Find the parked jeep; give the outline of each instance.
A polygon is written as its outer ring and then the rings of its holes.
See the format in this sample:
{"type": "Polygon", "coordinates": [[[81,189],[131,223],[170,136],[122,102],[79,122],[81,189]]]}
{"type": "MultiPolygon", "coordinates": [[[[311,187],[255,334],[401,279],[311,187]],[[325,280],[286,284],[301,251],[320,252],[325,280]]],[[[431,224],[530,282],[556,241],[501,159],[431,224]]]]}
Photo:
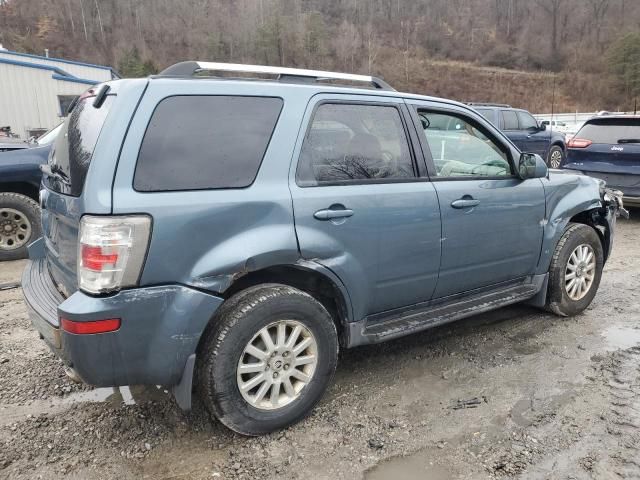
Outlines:
{"type": "Polygon", "coordinates": [[[468,103],[477,111],[502,131],[521,151],[539,154],[542,158],[546,159],[547,165],[552,168],[559,168],[566,155],[566,149],[565,134],[559,131],[547,128],[547,123],[537,121],[528,111],[514,108],[508,105],[485,103],[468,103]]]}
{"type": "Polygon", "coordinates": [[[501,131],[468,106],[444,99],[399,93],[375,77],[283,68],[183,62],[147,79],[116,80],[90,89],[76,104],[54,146],[41,191],[43,240],[30,246],[30,262],[23,275],[23,291],[34,326],[75,378],[100,387],[144,384],[169,386],[181,408],[189,409],[194,385],[209,411],[226,426],[242,434],[257,435],[283,428],[305,417],[323,395],[335,372],[339,349],[381,342],[523,300],[562,316],[578,315],[590,304],[598,289],[604,264],[611,251],[619,199],[590,177],[549,171],[540,156],[520,153],[501,131]],[[258,79],[214,77],[216,73],[262,77],[258,79]]]}
{"type": "Polygon", "coordinates": [[[39,166],[46,164],[51,145],[61,128],[61,124],[29,144],[28,148],[0,153],[0,261],[13,260],[27,257],[27,244],[41,236],[40,225],[40,213],[38,203],[39,187],[42,175],[39,166]]]}

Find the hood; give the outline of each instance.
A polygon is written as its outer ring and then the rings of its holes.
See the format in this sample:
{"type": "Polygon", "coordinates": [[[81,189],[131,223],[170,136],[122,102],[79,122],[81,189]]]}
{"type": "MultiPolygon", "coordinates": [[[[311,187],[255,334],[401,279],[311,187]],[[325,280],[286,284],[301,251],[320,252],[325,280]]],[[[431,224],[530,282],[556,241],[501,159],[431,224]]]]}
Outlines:
{"type": "Polygon", "coordinates": [[[0,169],[7,168],[13,166],[22,166],[26,164],[30,164],[37,165],[46,163],[51,146],[50,144],[46,146],[35,146],[28,148],[0,153],[0,169]]]}

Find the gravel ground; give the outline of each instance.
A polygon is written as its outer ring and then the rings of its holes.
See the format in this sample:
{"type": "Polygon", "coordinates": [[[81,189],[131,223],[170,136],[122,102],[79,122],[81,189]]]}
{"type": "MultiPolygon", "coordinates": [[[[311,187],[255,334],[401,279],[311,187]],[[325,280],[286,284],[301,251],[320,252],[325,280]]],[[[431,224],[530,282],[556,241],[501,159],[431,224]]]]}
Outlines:
{"type": "MultiPolygon", "coordinates": [[[[619,220],[614,256],[608,262],[599,292],[591,307],[581,316],[565,320],[525,306],[510,307],[385,344],[343,352],[334,385],[311,417],[290,429],[260,438],[243,438],[210,421],[200,404],[190,414],[183,414],[165,391],[155,388],[93,389],[67,381],[61,366],[29,326],[19,288],[0,292],[0,478],[91,479],[119,478],[210,479],[298,478],[329,479],[482,479],[505,478],[540,479],[603,479],[640,478],[640,229],[640,210],[633,211],[631,221],[619,220]]],[[[23,262],[0,263],[0,283],[19,279],[23,262]]]]}

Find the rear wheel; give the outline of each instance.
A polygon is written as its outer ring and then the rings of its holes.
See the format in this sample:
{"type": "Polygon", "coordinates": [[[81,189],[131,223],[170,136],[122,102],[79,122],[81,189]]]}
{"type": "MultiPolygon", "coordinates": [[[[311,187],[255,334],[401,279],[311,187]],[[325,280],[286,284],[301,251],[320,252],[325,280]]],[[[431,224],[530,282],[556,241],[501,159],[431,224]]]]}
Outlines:
{"type": "Polygon", "coordinates": [[[547,163],[549,167],[555,169],[559,168],[564,158],[564,150],[559,145],[555,145],[550,148],[548,155],[547,163]]]}
{"type": "Polygon", "coordinates": [[[5,192],[0,194],[0,261],[13,260],[24,258],[27,256],[27,245],[41,235],[40,222],[40,211],[37,203],[29,197],[17,193],[5,192]]]}
{"type": "Polygon", "coordinates": [[[563,316],[571,316],[580,313],[589,306],[596,294],[601,278],[604,260],[602,245],[596,231],[589,226],[581,224],[570,224],[559,241],[552,261],[549,273],[549,287],[547,303],[547,307],[556,314],[563,316]]]}
{"type": "Polygon", "coordinates": [[[248,288],[230,299],[221,307],[203,341],[198,359],[197,381],[202,398],[209,411],[231,430],[246,435],[260,435],[286,427],[304,418],[320,399],[331,381],[337,364],[338,346],[337,334],[334,322],[324,306],[306,293],[285,285],[270,284],[248,288]]]}

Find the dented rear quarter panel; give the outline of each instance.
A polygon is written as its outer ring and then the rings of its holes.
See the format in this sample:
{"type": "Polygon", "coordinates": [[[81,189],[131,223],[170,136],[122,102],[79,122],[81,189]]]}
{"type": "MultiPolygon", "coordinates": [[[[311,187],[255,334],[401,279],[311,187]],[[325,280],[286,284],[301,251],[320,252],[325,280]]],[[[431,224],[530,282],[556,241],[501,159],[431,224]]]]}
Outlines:
{"type": "Polygon", "coordinates": [[[546,212],[544,233],[541,254],[536,273],[542,274],[548,271],[556,246],[571,218],[580,213],[601,207],[600,188],[598,181],[588,176],[572,174],[557,170],[550,170],[547,178],[542,179],[546,198],[546,212]]]}
{"type": "Polygon", "coordinates": [[[139,106],[124,143],[115,179],[113,193],[113,210],[116,214],[145,212],[153,217],[151,242],[140,282],[141,286],[178,283],[214,292],[223,292],[236,279],[248,272],[280,264],[295,264],[299,257],[290,192],[282,180],[287,178],[296,136],[290,132],[298,132],[310,92],[288,85],[266,85],[248,82],[213,82],[198,80],[182,81],[157,79],[151,82],[139,106]],[[255,181],[247,188],[188,191],[156,192],[148,193],[135,191],[132,185],[139,147],[152,114],[157,104],[164,98],[176,95],[231,95],[280,97],[284,100],[282,111],[255,181]]]}

